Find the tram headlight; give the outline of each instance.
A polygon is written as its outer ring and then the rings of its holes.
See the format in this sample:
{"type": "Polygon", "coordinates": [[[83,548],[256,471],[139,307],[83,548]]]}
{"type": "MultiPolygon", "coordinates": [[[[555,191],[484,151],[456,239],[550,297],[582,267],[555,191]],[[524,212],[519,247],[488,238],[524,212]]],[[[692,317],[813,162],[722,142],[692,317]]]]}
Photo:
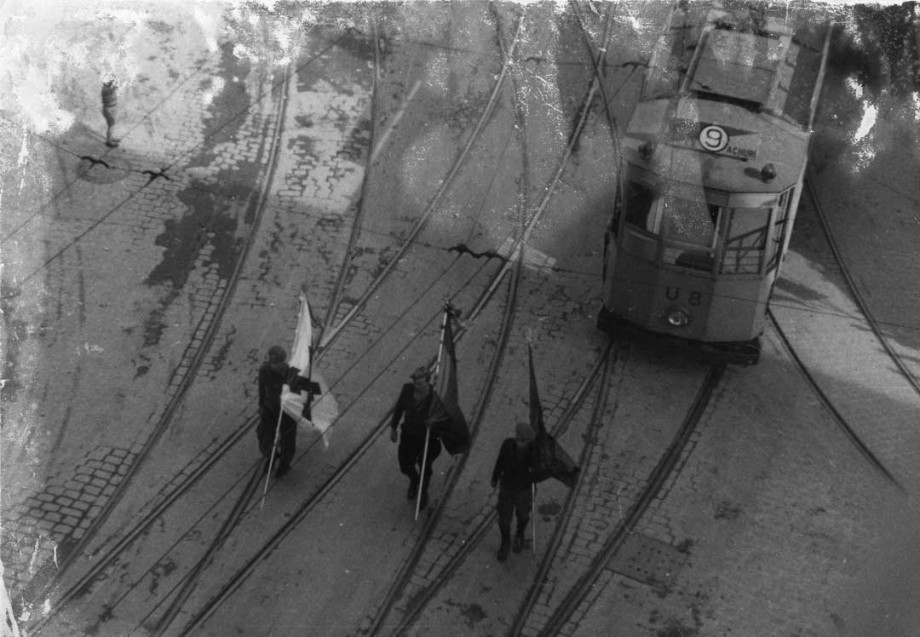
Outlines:
{"type": "Polygon", "coordinates": [[[666,315],[666,320],[671,326],[678,327],[684,327],[690,324],[690,317],[689,313],[681,309],[676,309],[669,311],[666,315]]]}

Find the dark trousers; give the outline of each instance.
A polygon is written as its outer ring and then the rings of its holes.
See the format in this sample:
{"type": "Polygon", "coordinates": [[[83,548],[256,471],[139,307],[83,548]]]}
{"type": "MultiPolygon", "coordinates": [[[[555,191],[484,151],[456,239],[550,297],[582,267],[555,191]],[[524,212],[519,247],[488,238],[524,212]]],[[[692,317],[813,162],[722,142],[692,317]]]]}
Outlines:
{"type": "Polygon", "coordinates": [[[517,522],[516,535],[523,538],[530,516],[532,505],[532,493],[530,485],[520,488],[509,488],[504,486],[500,487],[497,505],[498,522],[503,544],[511,541],[510,533],[512,516],[516,515],[517,522]]]}
{"type": "MultiPolygon", "coordinates": [[[[295,421],[286,413],[282,415],[278,440],[278,447],[277,466],[286,467],[290,465],[295,455],[297,426],[295,421]]],[[[273,447],[278,419],[277,413],[264,412],[257,429],[257,434],[260,451],[265,458],[269,458],[273,447]]]]}
{"type": "MultiPolygon", "coordinates": [[[[409,478],[413,486],[419,486],[419,470],[422,466],[425,443],[425,438],[408,438],[402,435],[398,449],[399,470],[409,478]]],[[[429,440],[427,457],[425,461],[424,481],[423,490],[427,488],[431,480],[433,462],[441,452],[441,442],[436,438],[432,436],[429,440]]]]}

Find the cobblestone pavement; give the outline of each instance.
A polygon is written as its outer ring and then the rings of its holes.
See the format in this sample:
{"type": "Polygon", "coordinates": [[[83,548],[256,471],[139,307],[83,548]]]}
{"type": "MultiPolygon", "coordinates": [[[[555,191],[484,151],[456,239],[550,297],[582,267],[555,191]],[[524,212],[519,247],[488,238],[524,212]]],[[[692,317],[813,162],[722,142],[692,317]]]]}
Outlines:
{"type": "MultiPolygon", "coordinates": [[[[490,250],[506,255],[524,214],[536,209],[572,127],[589,75],[574,22],[556,24],[547,6],[535,8],[499,103],[450,190],[431,203],[490,96],[501,61],[495,32],[510,42],[514,12],[470,5],[374,5],[372,14],[334,5],[260,27],[268,13],[200,4],[165,12],[152,3],[102,21],[97,13],[49,8],[46,31],[30,45],[13,37],[6,64],[45,54],[56,106],[35,108],[28,133],[8,109],[0,120],[4,338],[2,544],[3,577],[23,626],[35,618],[43,601],[29,596],[65,562],[73,564],[64,585],[77,580],[145,515],[194,484],[171,511],[41,634],[118,634],[155,632],[164,592],[179,586],[227,513],[230,494],[258,461],[254,437],[254,374],[267,347],[293,334],[299,290],[308,289],[316,326],[335,336],[316,361],[344,409],[327,451],[305,430],[291,478],[274,483],[263,511],[251,506],[172,627],[177,632],[271,535],[279,532],[379,423],[409,369],[433,355],[439,307],[446,293],[469,309],[502,261],[468,255],[490,250]],[[98,90],[102,67],[122,73],[118,149],[104,147],[98,90]],[[431,217],[381,289],[364,296],[419,218],[431,217]],[[237,436],[241,439],[199,483],[197,476],[237,436]]],[[[906,592],[916,590],[920,566],[903,557],[914,543],[918,397],[866,331],[805,200],[774,307],[780,326],[835,407],[907,489],[898,493],[856,451],[799,373],[775,334],[768,329],[759,366],[729,370],[675,472],[563,629],[570,635],[910,635],[918,620],[906,592]]],[[[547,423],[558,420],[606,342],[592,326],[600,298],[600,254],[615,159],[603,120],[593,120],[531,239],[507,350],[475,445],[394,618],[428,588],[493,506],[486,481],[498,446],[513,422],[526,418],[526,339],[533,339],[547,423]]],[[[375,439],[363,456],[201,627],[206,634],[358,634],[367,624],[416,535],[390,441],[375,439]]],[[[888,95],[870,141],[852,142],[856,121],[834,119],[860,102],[843,76],[829,76],[828,106],[819,122],[812,179],[844,259],[883,328],[912,371],[920,370],[916,285],[916,115],[888,95]]],[[[615,362],[599,422],[591,422],[591,396],[559,439],[582,462],[584,476],[556,558],[522,633],[535,634],[638,493],[699,384],[699,364],[637,346],[615,362]]],[[[491,529],[419,616],[412,634],[505,634],[532,579],[568,492],[549,482],[539,492],[536,551],[496,563],[497,529],[491,529]]],[[[663,4],[618,2],[604,85],[616,118],[625,119],[641,78],[624,62],[639,56],[662,18],[663,4]]],[[[470,414],[495,348],[510,287],[505,283],[462,339],[461,404],[470,414]]],[[[443,455],[432,488],[436,501],[453,460],[443,455]]]]}

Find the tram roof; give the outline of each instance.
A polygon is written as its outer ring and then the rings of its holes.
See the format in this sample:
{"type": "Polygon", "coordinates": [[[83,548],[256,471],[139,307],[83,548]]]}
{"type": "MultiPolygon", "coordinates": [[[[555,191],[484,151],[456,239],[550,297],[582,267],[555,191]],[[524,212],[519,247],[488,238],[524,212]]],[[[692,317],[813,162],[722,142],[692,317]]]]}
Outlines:
{"type": "Polygon", "coordinates": [[[648,100],[637,105],[626,132],[623,147],[629,160],[667,178],[693,183],[703,180],[706,187],[731,192],[780,192],[795,185],[801,176],[807,157],[810,134],[791,122],[775,115],[757,111],[729,102],[701,98],[686,93],[674,98],[648,100]],[[771,164],[776,176],[765,180],[762,171],[767,164],[771,164]],[[650,141],[653,154],[642,153],[639,148],[650,141]]]}

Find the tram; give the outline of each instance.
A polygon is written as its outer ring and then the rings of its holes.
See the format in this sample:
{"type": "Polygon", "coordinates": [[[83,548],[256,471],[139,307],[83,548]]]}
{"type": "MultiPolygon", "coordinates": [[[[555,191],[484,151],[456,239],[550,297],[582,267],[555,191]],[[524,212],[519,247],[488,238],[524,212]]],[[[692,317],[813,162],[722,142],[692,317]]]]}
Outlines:
{"type": "Polygon", "coordinates": [[[598,328],[613,334],[643,334],[689,346],[729,363],[752,364],[758,362],[768,303],[786,253],[799,202],[808,155],[811,128],[824,75],[830,36],[829,25],[807,25],[793,32],[780,17],[746,4],[701,6],[693,2],[681,2],[672,7],[668,25],[656,41],[637,104],[622,139],[618,186],[611,220],[605,233],[603,306],[597,319],[598,328]]]}

